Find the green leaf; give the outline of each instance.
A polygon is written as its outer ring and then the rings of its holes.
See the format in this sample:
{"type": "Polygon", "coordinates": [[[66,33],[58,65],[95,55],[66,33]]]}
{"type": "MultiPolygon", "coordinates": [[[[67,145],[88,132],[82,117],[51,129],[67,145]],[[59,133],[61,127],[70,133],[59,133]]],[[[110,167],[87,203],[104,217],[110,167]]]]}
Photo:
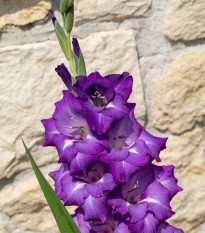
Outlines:
{"type": "Polygon", "coordinates": [[[80,56],[78,60],[78,58],[74,53],[74,58],[76,67],[77,75],[80,76],[80,75],[87,76],[86,72],[86,68],[84,58],[82,53],[80,49],[80,56]]]}
{"type": "Polygon", "coordinates": [[[33,158],[23,140],[22,139],[27,154],[37,178],[43,192],[52,212],[57,223],[60,231],[62,233],[80,233],[79,229],[78,228],[70,215],[62,203],[59,199],[56,194],[47,181],[36,164],[33,158]]]}
{"type": "Polygon", "coordinates": [[[67,59],[68,59],[68,51],[67,42],[67,38],[64,32],[64,31],[56,19],[55,24],[55,28],[57,37],[61,47],[67,59]]]}

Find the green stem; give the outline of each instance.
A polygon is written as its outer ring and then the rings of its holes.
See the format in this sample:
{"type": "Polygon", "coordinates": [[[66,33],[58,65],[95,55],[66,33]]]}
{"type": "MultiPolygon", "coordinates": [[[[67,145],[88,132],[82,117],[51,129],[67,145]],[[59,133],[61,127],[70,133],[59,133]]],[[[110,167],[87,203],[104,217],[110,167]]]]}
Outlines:
{"type": "Polygon", "coordinates": [[[74,63],[74,59],[72,50],[71,45],[70,37],[70,33],[67,33],[67,42],[68,54],[68,58],[70,66],[72,72],[74,77],[78,76],[77,75],[74,63]]]}

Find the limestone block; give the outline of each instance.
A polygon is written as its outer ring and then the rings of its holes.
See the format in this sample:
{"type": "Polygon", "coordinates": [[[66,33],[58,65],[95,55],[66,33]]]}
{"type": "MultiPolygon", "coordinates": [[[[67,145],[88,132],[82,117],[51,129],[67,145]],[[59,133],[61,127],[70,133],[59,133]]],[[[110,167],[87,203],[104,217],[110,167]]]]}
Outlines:
{"type": "Polygon", "coordinates": [[[193,128],[195,124],[199,124],[205,122],[205,53],[200,54],[195,54],[189,55],[184,57],[179,60],[171,62],[170,66],[164,76],[163,80],[157,82],[155,92],[155,118],[153,122],[153,126],[161,130],[168,130],[175,134],[180,134],[189,130],[193,128]]]}
{"type": "Polygon", "coordinates": [[[177,175],[179,175],[181,180],[185,179],[185,177],[181,176],[180,173],[186,169],[189,172],[196,174],[201,174],[205,173],[205,140],[203,128],[198,127],[192,131],[182,134],[184,135],[176,136],[170,136],[167,141],[167,148],[160,153],[160,156],[162,160],[162,164],[169,165],[169,164],[173,164],[177,169],[177,175]]]}
{"type": "MultiPolygon", "coordinates": [[[[31,230],[38,231],[47,229],[48,230],[54,230],[58,231],[57,226],[50,210],[47,204],[44,196],[36,179],[27,179],[27,181],[22,182],[16,185],[15,184],[6,188],[1,192],[0,197],[1,195],[1,201],[0,205],[3,211],[9,216],[16,220],[23,230],[31,230]]],[[[51,178],[48,180],[51,181],[51,178]]]]}
{"type": "Polygon", "coordinates": [[[151,4],[151,0],[126,0],[128,1],[120,0],[111,0],[113,1],[105,0],[106,1],[98,0],[79,0],[75,2],[75,20],[77,25],[82,24],[85,22],[94,21],[94,22],[109,21],[123,20],[124,19],[134,17],[143,17],[147,16],[147,12],[151,4]]]}
{"type": "Polygon", "coordinates": [[[9,233],[8,229],[7,229],[6,225],[0,222],[0,232],[3,233],[9,233]]]}
{"type": "Polygon", "coordinates": [[[205,201],[205,181],[205,140],[204,135],[203,128],[196,128],[195,130],[185,133],[180,136],[172,136],[168,138],[167,145],[167,149],[161,152],[160,156],[162,160],[161,165],[168,165],[173,164],[176,168],[175,175],[179,181],[178,183],[184,190],[176,195],[171,203],[171,205],[176,213],[169,221],[175,226],[181,228],[188,233],[196,233],[197,228],[204,220],[205,209],[202,206],[205,201]]]}
{"type": "Polygon", "coordinates": [[[163,27],[164,35],[170,39],[175,41],[180,40],[189,41],[198,39],[205,38],[205,1],[203,0],[179,0],[181,1],[176,0],[172,0],[172,1],[165,13],[163,24],[163,27]]]}
{"type": "MultiPolygon", "coordinates": [[[[51,117],[54,110],[54,103],[62,98],[61,90],[66,88],[63,83],[55,72],[54,68],[63,62],[67,65],[58,42],[50,42],[36,43],[18,46],[9,46],[4,48],[0,48],[0,68],[1,72],[0,83],[1,87],[0,98],[1,111],[0,112],[0,122],[1,134],[0,139],[3,145],[1,148],[2,160],[1,166],[0,179],[5,178],[9,178],[13,175],[31,166],[26,158],[24,149],[20,138],[22,137],[35,158],[39,166],[58,160],[57,153],[54,148],[42,148],[41,145],[44,139],[44,129],[40,121],[42,119],[51,117]]],[[[84,39],[80,40],[80,44],[87,62],[88,73],[98,70],[103,75],[110,73],[120,73],[124,71],[128,71],[133,74],[134,80],[133,96],[132,97],[137,104],[137,109],[136,116],[142,123],[145,117],[145,108],[142,87],[138,65],[138,58],[135,46],[134,34],[132,30],[117,30],[108,32],[95,33],[84,39]]]]}
{"type": "Polygon", "coordinates": [[[48,0],[31,0],[27,1],[23,0],[10,0],[4,1],[6,0],[0,0],[0,30],[6,26],[7,25],[23,26],[40,20],[44,19],[52,7],[52,1],[48,0]]]}

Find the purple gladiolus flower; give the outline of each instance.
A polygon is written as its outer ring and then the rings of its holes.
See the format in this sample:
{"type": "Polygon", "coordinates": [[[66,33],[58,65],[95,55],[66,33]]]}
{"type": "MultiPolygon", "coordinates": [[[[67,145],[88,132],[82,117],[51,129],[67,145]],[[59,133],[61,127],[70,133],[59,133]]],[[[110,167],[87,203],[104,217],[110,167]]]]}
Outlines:
{"type": "Polygon", "coordinates": [[[68,90],[72,91],[72,82],[71,75],[63,63],[60,66],[59,64],[55,70],[62,79],[65,85],[67,86],[68,90]]]}
{"type": "MultiPolygon", "coordinates": [[[[147,132],[136,120],[134,114],[135,104],[127,102],[132,90],[132,78],[127,72],[120,75],[114,74],[103,77],[97,71],[87,76],[76,76],[77,83],[72,87],[79,97],[74,96],[69,90],[63,91],[63,99],[55,104],[56,108],[52,118],[41,120],[46,130],[44,146],[56,146],[61,164],[60,169],[49,174],[55,180],[55,190],[58,196],[66,206],[74,205],[78,206],[73,218],[82,233],[183,233],[181,229],[174,228],[165,221],[175,213],[171,210],[170,201],[181,189],[177,184],[177,180],[174,176],[174,166],[157,166],[152,164],[153,160],[160,162],[159,152],[166,148],[167,138],[156,137],[147,132]]],[[[67,71],[63,64],[56,69],[66,84],[68,80],[67,71]]]]}
{"type": "Polygon", "coordinates": [[[79,95],[81,105],[85,111],[86,115],[86,119],[88,123],[90,128],[95,131],[99,134],[105,133],[109,128],[114,119],[118,119],[129,114],[129,110],[127,106],[126,107],[126,102],[129,97],[131,93],[133,80],[129,73],[124,73],[121,75],[110,75],[103,77],[97,72],[91,74],[87,77],[83,76],[76,77],[77,83],[73,87],[74,91],[79,95]]]}

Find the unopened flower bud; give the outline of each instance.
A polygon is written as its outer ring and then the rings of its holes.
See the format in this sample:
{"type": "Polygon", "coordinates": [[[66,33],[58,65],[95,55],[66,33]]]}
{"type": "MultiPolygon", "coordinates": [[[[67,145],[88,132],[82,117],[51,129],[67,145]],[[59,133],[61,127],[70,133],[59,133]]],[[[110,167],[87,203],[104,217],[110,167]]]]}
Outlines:
{"type": "Polygon", "coordinates": [[[69,8],[73,5],[74,0],[61,0],[60,6],[60,10],[61,14],[64,14],[67,10],[69,8]]]}
{"type": "Polygon", "coordinates": [[[54,27],[55,25],[56,18],[54,17],[52,17],[52,20],[54,27]]]}
{"type": "Polygon", "coordinates": [[[72,29],[74,20],[74,5],[73,5],[69,8],[68,8],[65,14],[65,26],[67,33],[70,33],[72,29]]]}
{"type": "Polygon", "coordinates": [[[65,85],[67,86],[68,90],[72,91],[72,86],[71,75],[63,63],[60,65],[59,64],[55,70],[62,79],[65,85]]]}
{"type": "Polygon", "coordinates": [[[73,38],[72,42],[74,51],[75,54],[79,61],[80,57],[80,49],[78,41],[76,38],[73,38]]]}

